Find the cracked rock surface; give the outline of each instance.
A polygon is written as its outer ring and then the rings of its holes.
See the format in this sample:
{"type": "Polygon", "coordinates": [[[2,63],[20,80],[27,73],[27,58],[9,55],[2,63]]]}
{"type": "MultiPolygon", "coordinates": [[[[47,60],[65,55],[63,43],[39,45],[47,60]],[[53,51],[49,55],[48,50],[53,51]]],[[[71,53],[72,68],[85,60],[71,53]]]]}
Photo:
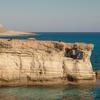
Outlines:
{"type": "Polygon", "coordinates": [[[49,41],[29,40],[6,40],[1,39],[0,42],[0,85],[6,86],[10,86],[29,85],[42,85],[61,84],[66,84],[70,82],[74,82],[75,80],[76,84],[78,80],[94,80],[95,75],[94,74],[91,63],[90,58],[93,47],[93,45],[92,44],[76,43],[69,43],[49,41]],[[70,49],[75,45],[77,45],[77,48],[81,50],[83,53],[83,59],[75,59],[66,56],[66,49],[70,49]]]}

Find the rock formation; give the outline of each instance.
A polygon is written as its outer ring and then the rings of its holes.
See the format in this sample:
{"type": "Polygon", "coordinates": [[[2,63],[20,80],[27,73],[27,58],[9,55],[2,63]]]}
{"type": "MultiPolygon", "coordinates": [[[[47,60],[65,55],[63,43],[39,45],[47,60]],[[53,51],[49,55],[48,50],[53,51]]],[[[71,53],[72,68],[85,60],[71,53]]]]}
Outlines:
{"type": "Polygon", "coordinates": [[[96,75],[96,78],[99,79],[100,79],[100,70],[96,70],[98,71],[95,71],[96,75]]]}
{"type": "Polygon", "coordinates": [[[91,81],[95,80],[95,74],[94,74],[90,60],[91,53],[93,48],[93,45],[91,44],[71,43],[57,42],[51,41],[47,41],[29,40],[2,40],[1,38],[0,43],[0,85],[8,86],[31,85],[42,85],[61,84],[67,84],[71,82],[73,83],[74,82],[76,83],[81,80],[87,80],[91,81]],[[77,50],[82,52],[82,56],[80,59],[79,56],[80,53],[78,53],[78,56],[74,57],[75,55],[73,56],[73,47],[78,48],[77,50]]]}

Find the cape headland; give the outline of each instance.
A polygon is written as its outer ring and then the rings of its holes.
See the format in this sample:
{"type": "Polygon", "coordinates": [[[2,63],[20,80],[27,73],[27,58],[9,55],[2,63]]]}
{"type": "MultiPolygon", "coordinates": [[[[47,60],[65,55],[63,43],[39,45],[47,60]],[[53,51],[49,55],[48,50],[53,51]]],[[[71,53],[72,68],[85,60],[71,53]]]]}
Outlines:
{"type": "Polygon", "coordinates": [[[77,83],[84,83],[86,80],[89,84],[90,81],[90,83],[95,81],[95,73],[92,68],[92,65],[90,59],[92,51],[92,50],[94,46],[93,44],[75,43],[69,43],[49,41],[31,40],[33,39],[25,40],[14,40],[0,39],[0,86],[10,86],[37,85],[49,85],[60,84],[64,84],[77,83]]]}
{"type": "Polygon", "coordinates": [[[3,37],[12,36],[10,37],[15,36],[33,36],[38,34],[35,33],[23,32],[21,32],[10,30],[5,27],[1,24],[0,25],[0,36],[3,37]]]}

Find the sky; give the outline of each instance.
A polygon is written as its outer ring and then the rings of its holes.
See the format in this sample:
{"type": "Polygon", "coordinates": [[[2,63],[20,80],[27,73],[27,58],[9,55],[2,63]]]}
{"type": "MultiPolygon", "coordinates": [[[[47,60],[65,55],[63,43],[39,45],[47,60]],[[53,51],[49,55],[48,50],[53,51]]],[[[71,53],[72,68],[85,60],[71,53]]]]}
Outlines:
{"type": "Polygon", "coordinates": [[[100,32],[100,0],[0,0],[0,24],[2,24],[8,28],[11,29],[19,31],[34,32],[100,32]]]}

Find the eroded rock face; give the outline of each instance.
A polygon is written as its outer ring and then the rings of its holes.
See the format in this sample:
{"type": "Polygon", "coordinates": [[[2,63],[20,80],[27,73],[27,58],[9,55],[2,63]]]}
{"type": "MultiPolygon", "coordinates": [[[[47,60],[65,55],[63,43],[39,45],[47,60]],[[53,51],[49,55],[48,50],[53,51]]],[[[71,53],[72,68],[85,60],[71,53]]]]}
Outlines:
{"type": "Polygon", "coordinates": [[[44,41],[32,40],[0,40],[0,85],[32,85],[57,84],[61,83],[62,84],[66,84],[70,81],[85,80],[94,80],[95,75],[94,74],[90,60],[91,53],[93,46],[92,44],[83,44],[77,43],[73,44],[60,42],[44,41]],[[72,49],[75,44],[79,50],[83,52],[83,58],[81,59],[75,59],[66,56],[66,49],[72,49]]]}

